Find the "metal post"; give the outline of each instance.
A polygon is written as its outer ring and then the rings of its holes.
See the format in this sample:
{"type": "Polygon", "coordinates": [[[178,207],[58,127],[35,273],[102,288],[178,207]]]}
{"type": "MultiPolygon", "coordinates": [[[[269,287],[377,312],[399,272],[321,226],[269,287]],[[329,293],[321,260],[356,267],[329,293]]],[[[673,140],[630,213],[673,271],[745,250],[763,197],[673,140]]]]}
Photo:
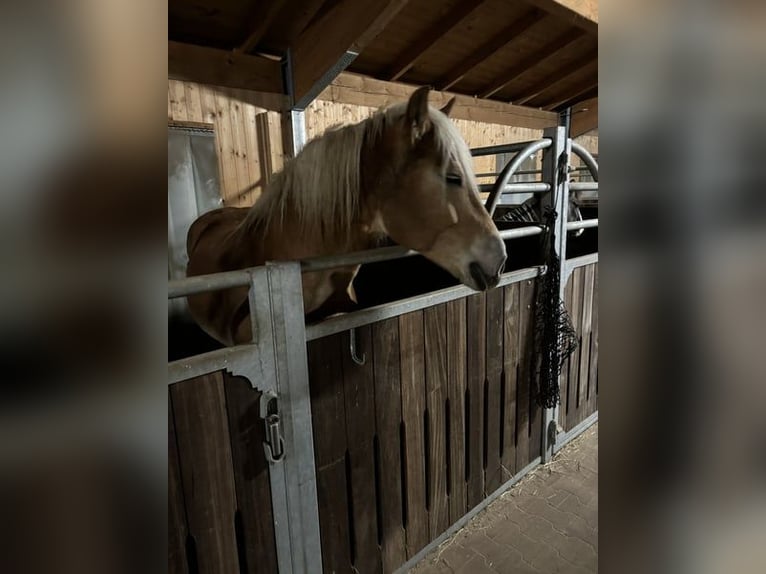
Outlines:
{"type": "Polygon", "coordinates": [[[251,271],[252,283],[250,303],[253,316],[254,338],[258,343],[260,368],[262,375],[273,380],[273,398],[261,400],[261,414],[267,424],[267,437],[266,454],[270,464],[269,468],[278,566],[280,574],[309,574],[322,572],[320,534],[309,386],[301,274],[301,268],[298,262],[268,264],[251,271]]]}
{"type": "MultiPolygon", "coordinates": [[[[554,128],[549,128],[544,131],[544,138],[550,138],[552,143],[550,147],[543,153],[543,180],[551,185],[551,192],[541,197],[541,209],[551,206],[556,210],[558,216],[554,225],[552,241],[556,252],[560,258],[561,296],[563,294],[567,229],[566,230],[569,198],[568,176],[570,141],[566,136],[566,127],[559,126],[554,128]]],[[[543,463],[547,462],[553,453],[558,433],[558,404],[555,408],[545,409],[543,415],[542,444],[541,457],[543,463]]]]}

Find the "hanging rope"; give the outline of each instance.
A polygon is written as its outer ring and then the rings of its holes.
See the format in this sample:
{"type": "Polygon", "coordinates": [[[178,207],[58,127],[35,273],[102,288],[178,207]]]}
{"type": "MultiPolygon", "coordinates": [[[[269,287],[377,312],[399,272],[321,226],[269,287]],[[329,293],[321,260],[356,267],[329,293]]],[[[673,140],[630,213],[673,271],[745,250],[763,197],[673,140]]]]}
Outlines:
{"type": "MultiPolygon", "coordinates": [[[[544,210],[543,218],[546,228],[542,241],[542,247],[547,266],[547,273],[538,280],[535,302],[535,323],[534,346],[536,361],[536,398],[538,405],[544,408],[553,408],[560,402],[559,377],[563,366],[569,357],[576,349],[580,342],[564,303],[560,296],[560,258],[556,251],[553,239],[553,231],[558,215],[554,207],[548,207],[544,210]]],[[[563,181],[562,177],[566,177],[567,157],[563,152],[558,161],[559,181],[563,181]]],[[[553,199],[553,206],[558,205],[556,189],[553,199]]]]}

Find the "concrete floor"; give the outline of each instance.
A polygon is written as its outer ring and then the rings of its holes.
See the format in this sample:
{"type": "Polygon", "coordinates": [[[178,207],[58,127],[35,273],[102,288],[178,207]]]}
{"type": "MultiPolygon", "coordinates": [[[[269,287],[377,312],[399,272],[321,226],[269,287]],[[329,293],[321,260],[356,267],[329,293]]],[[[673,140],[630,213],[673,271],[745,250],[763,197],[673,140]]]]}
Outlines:
{"type": "Polygon", "coordinates": [[[598,431],[596,423],[559,452],[549,464],[535,470],[480,513],[460,531],[425,558],[411,572],[417,574],[453,573],[458,574],[543,574],[562,573],[581,574],[597,572],[598,538],[598,431]]]}

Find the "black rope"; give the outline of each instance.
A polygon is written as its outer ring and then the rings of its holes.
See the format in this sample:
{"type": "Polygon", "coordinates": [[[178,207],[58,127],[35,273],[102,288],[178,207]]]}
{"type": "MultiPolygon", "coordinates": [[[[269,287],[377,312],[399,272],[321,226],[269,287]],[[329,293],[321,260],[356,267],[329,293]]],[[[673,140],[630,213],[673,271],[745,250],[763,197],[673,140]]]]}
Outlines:
{"type": "MultiPolygon", "coordinates": [[[[560,401],[559,378],[563,366],[579,344],[579,340],[566,307],[560,296],[560,258],[556,251],[553,239],[553,231],[558,215],[554,207],[547,207],[542,216],[546,227],[542,242],[548,272],[538,280],[535,303],[535,324],[534,343],[536,362],[536,398],[538,405],[544,408],[554,408],[560,401]]],[[[566,158],[563,153],[559,160],[559,172],[563,171],[566,176],[566,158]]],[[[554,192],[553,205],[557,205],[557,199],[554,192]]]]}

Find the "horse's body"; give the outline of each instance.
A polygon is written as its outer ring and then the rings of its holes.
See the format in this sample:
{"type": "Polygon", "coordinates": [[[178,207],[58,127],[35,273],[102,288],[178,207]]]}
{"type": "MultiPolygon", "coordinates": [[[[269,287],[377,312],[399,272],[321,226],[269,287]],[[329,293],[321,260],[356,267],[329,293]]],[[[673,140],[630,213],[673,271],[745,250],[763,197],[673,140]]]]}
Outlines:
{"type": "MultiPolygon", "coordinates": [[[[372,247],[388,236],[401,245],[415,249],[472,288],[483,289],[496,285],[507,253],[495,227],[479,199],[468,148],[446,114],[427,106],[427,88],[415,91],[408,104],[391,107],[358,124],[333,130],[308,144],[275,178],[252,208],[223,208],[202,215],[190,228],[187,239],[188,276],[257,266],[268,260],[298,260],[316,256],[343,253],[372,247]]],[[[188,297],[191,314],[203,329],[224,344],[243,343],[251,338],[246,287],[188,297]]],[[[351,309],[355,302],[353,282],[358,266],[303,274],[304,312],[326,314],[351,309]]]]}

